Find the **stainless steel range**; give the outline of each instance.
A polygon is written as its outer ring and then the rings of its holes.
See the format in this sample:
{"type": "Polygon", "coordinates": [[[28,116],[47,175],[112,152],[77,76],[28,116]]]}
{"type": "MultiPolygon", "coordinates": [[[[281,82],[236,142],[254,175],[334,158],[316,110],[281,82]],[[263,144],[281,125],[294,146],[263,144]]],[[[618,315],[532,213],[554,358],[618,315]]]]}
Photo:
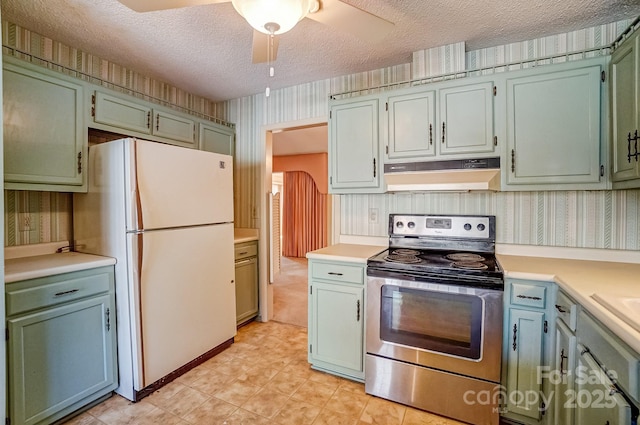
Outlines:
{"type": "Polygon", "coordinates": [[[473,424],[499,424],[498,395],[501,371],[503,273],[495,257],[495,216],[449,216],[392,214],[389,218],[389,249],[369,259],[367,265],[367,299],[365,389],[367,393],[473,424]]]}

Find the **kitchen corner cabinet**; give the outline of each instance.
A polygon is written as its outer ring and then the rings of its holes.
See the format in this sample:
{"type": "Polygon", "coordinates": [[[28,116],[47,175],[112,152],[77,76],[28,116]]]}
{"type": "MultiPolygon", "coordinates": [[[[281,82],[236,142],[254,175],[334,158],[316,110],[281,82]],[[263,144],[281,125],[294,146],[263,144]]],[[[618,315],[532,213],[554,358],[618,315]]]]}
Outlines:
{"type": "Polygon", "coordinates": [[[549,397],[540,397],[541,394],[548,395],[551,390],[548,379],[541,379],[541,370],[551,368],[554,343],[555,329],[553,308],[556,296],[556,285],[552,282],[507,279],[505,283],[505,315],[503,349],[503,383],[505,390],[503,403],[503,416],[509,419],[528,424],[540,424],[553,423],[550,418],[552,410],[545,402],[549,397]],[[529,396],[532,394],[536,395],[535,399],[529,396]]]}
{"type": "Polygon", "coordinates": [[[199,123],[199,149],[205,151],[235,156],[235,133],[233,129],[229,127],[215,124],[213,123],[209,124],[199,123]]]}
{"type": "Polygon", "coordinates": [[[3,101],[4,171],[5,189],[74,192],[87,191],[86,178],[87,134],[83,111],[84,99],[84,86],[81,81],[53,71],[11,57],[3,56],[3,101]]]}
{"type": "Polygon", "coordinates": [[[257,241],[251,241],[242,243],[235,244],[235,284],[236,306],[236,321],[237,325],[241,325],[255,318],[258,314],[258,271],[257,254],[258,248],[257,241]]]}
{"type": "Polygon", "coordinates": [[[388,96],[385,107],[388,111],[386,116],[388,133],[385,154],[385,163],[422,160],[451,159],[458,157],[480,157],[494,154],[494,108],[493,104],[494,86],[492,81],[478,81],[474,79],[466,79],[465,85],[459,82],[415,87],[398,91],[388,96]]]}
{"type": "Polygon", "coordinates": [[[503,190],[537,190],[606,189],[607,181],[604,177],[606,150],[600,140],[607,140],[602,133],[601,119],[605,114],[603,104],[605,84],[602,80],[602,72],[605,68],[606,58],[595,58],[525,70],[509,72],[505,76],[506,98],[506,150],[503,175],[503,190]]]}
{"type": "Polygon", "coordinates": [[[329,130],[329,191],[334,194],[349,193],[382,193],[384,189],[381,181],[382,165],[380,161],[380,145],[379,141],[380,133],[379,110],[381,102],[377,95],[366,96],[330,101],[329,130]]]}
{"type": "Polygon", "coordinates": [[[314,260],[310,259],[308,264],[309,284],[309,337],[309,346],[308,359],[313,368],[361,382],[364,382],[364,302],[365,264],[314,260]]]}
{"type": "Polygon", "coordinates": [[[8,417],[12,425],[50,424],[107,395],[117,387],[115,298],[113,266],[109,266],[5,284],[6,295],[8,368],[8,417]]]}
{"type": "Polygon", "coordinates": [[[640,68],[640,30],[636,30],[615,49],[611,57],[610,68],[611,118],[612,178],[615,188],[627,188],[640,187],[640,141],[637,137],[640,132],[640,88],[639,84],[640,68]]]}
{"type": "Polygon", "coordinates": [[[101,89],[94,91],[91,95],[91,126],[102,130],[121,133],[132,136],[144,138],[192,148],[196,147],[196,121],[191,117],[166,108],[158,107],[142,101],[136,101],[136,98],[128,97],[101,89]]]}

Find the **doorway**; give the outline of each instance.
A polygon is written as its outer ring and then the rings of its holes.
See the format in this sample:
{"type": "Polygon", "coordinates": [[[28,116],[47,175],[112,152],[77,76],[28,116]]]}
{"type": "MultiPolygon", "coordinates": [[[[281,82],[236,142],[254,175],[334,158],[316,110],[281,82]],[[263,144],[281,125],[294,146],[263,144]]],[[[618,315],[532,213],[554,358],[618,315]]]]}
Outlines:
{"type": "Polygon", "coordinates": [[[303,327],[307,327],[307,265],[306,252],[321,248],[328,244],[330,216],[327,189],[328,185],[327,146],[328,139],[326,122],[304,125],[294,125],[271,131],[271,158],[266,158],[266,162],[271,163],[272,169],[271,180],[269,244],[272,250],[270,257],[271,277],[269,288],[272,302],[270,319],[303,327]]]}

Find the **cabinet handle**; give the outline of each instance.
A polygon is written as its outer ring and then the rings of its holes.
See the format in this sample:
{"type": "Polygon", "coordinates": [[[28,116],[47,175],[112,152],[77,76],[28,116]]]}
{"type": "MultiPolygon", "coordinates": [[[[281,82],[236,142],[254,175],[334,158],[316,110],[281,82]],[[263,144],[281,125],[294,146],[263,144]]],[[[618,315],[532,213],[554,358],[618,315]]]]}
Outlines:
{"type": "Polygon", "coordinates": [[[542,298],[535,296],[530,296],[519,294],[521,295],[517,295],[517,298],[526,299],[534,300],[538,301],[542,299],[542,298]]]}
{"type": "Polygon", "coordinates": [[[56,293],[53,295],[56,297],[64,296],[69,295],[75,293],[79,291],[79,289],[71,289],[73,290],[64,291],[56,293]]]}
{"type": "Polygon", "coordinates": [[[638,130],[635,130],[635,136],[634,134],[635,144],[635,152],[634,154],[636,162],[638,162],[638,158],[640,154],[638,151],[638,130]]]}
{"type": "Polygon", "coordinates": [[[237,266],[250,263],[253,261],[253,258],[250,258],[250,259],[235,261],[235,266],[237,266]]]}
{"type": "Polygon", "coordinates": [[[328,272],[329,275],[339,276],[343,276],[343,273],[335,272],[328,272]]]}
{"type": "Polygon", "coordinates": [[[159,114],[156,114],[156,131],[160,130],[159,129],[159,114]]]}
{"type": "Polygon", "coordinates": [[[511,151],[511,170],[513,174],[515,171],[515,151],[513,148],[511,151]]]}
{"type": "Polygon", "coordinates": [[[568,358],[569,357],[564,354],[564,347],[561,351],[560,356],[560,371],[563,375],[567,373],[568,372],[564,370],[564,360],[568,358]]]}
{"type": "Polygon", "coordinates": [[[375,179],[376,175],[376,160],[377,159],[373,158],[373,176],[375,179]]]}
{"type": "Polygon", "coordinates": [[[106,317],[106,327],[107,331],[110,331],[110,310],[111,309],[107,308],[105,313],[106,317]]]}
{"type": "Polygon", "coordinates": [[[556,304],[555,306],[558,312],[561,313],[567,313],[568,311],[565,307],[556,304]]]}
{"type": "Polygon", "coordinates": [[[513,329],[513,341],[512,345],[513,351],[516,351],[517,345],[517,324],[514,324],[513,329]]]}
{"type": "Polygon", "coordinates": [[[357,300],[357,314],[356,318],[359,323],[360,320],[360,300],[357,300]]]}
{"type": "Polygon", "coordinates": [[[433,128],[432,124],[429,124],[429,144],[432,145],[433,143],[433,137],[432,139],[433,133],[433,128]]]}
{"type": "Polygon", "coordinates": [[[82,172],[82,152],[79,152],[77,155],[77,170],[78,174],[81,174],[82,172]]]}
{"type": "Polygon", "coordinates": [[[243,255],[248,254],[248,251],[245,251],[238,253],[238,255],[243,255]]]}
{"type": "Polygon", "coordinates": [[[631,132],[628,133],[628,153],[627,158],[628,156],[628,162],[631,163],[631,158],[634,157],[636,162],[638,162],[638,157],[640,156],[640,152],[638,150],[638,130],[636,129],[634,133],[634,137],[631,137],[631,132]],[[634,141],[634,152],[632,155],[631,150],[631,141],[634,141]]]}
{"type": "Polygon", "coordinates": [[[147,128],[150,128],[151,126],[151,113],[149,110],[147,113],[147,128]]]}
{"type": "Polygon", "coordinates": [[[445,122],[443,122],[442,125],[442,142],[444,145],[445,141],[445,122]]]}

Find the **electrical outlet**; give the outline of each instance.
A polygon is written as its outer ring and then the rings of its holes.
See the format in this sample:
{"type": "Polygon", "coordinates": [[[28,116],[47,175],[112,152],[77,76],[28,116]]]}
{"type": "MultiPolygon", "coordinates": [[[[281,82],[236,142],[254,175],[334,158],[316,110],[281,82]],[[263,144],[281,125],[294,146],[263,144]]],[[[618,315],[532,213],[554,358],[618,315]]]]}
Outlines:
{"type": "Polygon", "coordinates": [[[33,230],[33,215],[30,213],[18,213],[18,230],[21,231],[29,231],[33,230]]]}
{"type": "Polygon", "coordinates": [[[378,223],[378,209],[376,208],[370,208],[369,211],[369,219],[370,223],[378,223]]]}

